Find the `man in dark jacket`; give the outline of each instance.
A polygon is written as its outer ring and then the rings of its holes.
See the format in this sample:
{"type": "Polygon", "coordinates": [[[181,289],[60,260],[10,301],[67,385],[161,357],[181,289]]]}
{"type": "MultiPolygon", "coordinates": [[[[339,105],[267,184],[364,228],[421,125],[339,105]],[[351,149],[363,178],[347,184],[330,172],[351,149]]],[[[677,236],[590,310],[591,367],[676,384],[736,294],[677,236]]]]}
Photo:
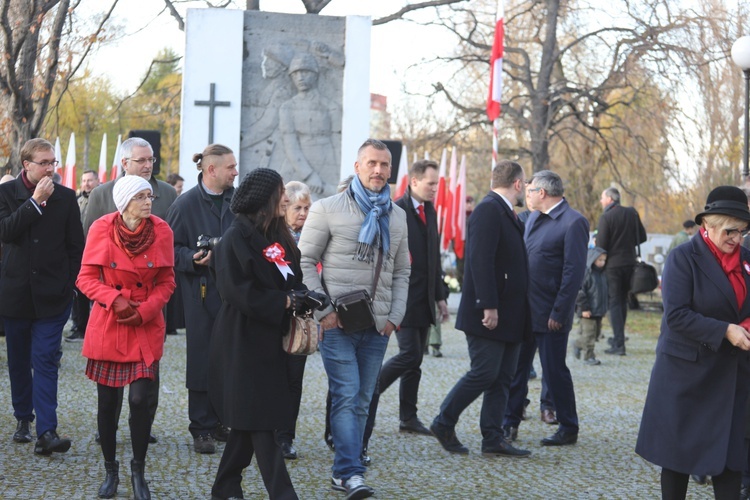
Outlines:
{"type": "Polygon", "coordinates": [[[221,299],[216,288],[214,279],[208,268],[213,251],[198,251],[196,245],[200,236],[221,237],[235,218],[230,209],[230,203],[234,192],[233,181],[238,174],[236,159],[231,149],[219,144],[212,144],[194,158],[200,171],[197,185],[186,192],[173,203],[167,214],[167,221],[174,232],[175,268],[184,304],[187,344],[186,385],[188,392],[189,429],[194,439],[194,450],[199,453],[216,453],[215,439],[226,442],[226,434],[208,397],[208,355],[210,351],[210,337],[214,322],[221,306],[221,299]]]}
{"type": "MultiPolygon", "coordinates": [[[[391,358],[382,366],[379,378],[379,389],[373,397],[368,417],[369,429],[374,425],[379,397],[393,382],[400,378],[399,405],[400,431],[427,435],[431,435],[430,430],[417,417],[418,390],[421,377],[421,365],[431,325],[447,320],[449,316],[441,279],[441,271],[437,225],[437,216],[433,203],[439,183],[438,164],[430,160],[418,160],[409,170],[410,184],[405,195],[395,202],[406,212],[411,266],[406,313],[399,329],[396,333],[400,352],[391,358]],[[436,319],[435,306],[437,300],[441,316],[436,319]]],[[[369,437],[366,428],[365,439],[369,437]]],[[[365,441],[363,450],[368,447],[365,441]]]]}
{"type": "Polygon", "coordinates": [[[8,365],[14,414],[18,422],[13,441],[20,443],[31,442],[30,424],[36,411],[37,439],[34,452],[43,455],[68,451],[72,442],[57,435],[57,400],[58,366],[61,356],[60,348],[63,328],[70,314],[74,284],[80,268],[84,244],[79,211],[74,191],[51,181],[56,161],[53,145],[42,139],[31,139],[21,149],[22,173],[13,181],[0,185],[0,240],[3,244],[2,271],[0,282],[0,313],[4,321],[8,354],[8,365]]]}
{"type": "Polygon", "coordinates": [[[502,416],[505,412],[510,382],[515,373],[522,339],[530,333],[528,293],[528,261],[523,236],[523,225],[513,210],[513,206],[523,206],[525,177],[521,166],[515,162],[505,160],[498,163],[492,173],[492,190],[475,209],[468,221],[463,292],[457,316],[456,328],[465,332],[471,361],[471,369],[457,383],[444,400],[431,426],[431,430],[444,448],[451,453],[468,454],[468,449],[458,440],[454,429],[462,412],[483,393],[480,426],[483,438],[482,453],[489,456],[501,455],[518,457],[531,455],[529,451],[515,448],[505,439],[502,427],[502,416]]]}
{"type": "Polygon", "coordinates": [[[631,280],[636,261],[636,246],[647,240],[647,233],[641,222],[638,212],[633,207],[623,207],[620,203],[620,193],[616,188],[611,187],[603,190],[600,201],[605,213],[599,218],[596,240],[596,245],[605,250],[608,256],[606,271],[608,283],[610,321],[613,331],[613,340],[611,349],[604,350],[606,354],[622,355],[626,354],[624,333],[628,307],[628,295],[631,280]]]}

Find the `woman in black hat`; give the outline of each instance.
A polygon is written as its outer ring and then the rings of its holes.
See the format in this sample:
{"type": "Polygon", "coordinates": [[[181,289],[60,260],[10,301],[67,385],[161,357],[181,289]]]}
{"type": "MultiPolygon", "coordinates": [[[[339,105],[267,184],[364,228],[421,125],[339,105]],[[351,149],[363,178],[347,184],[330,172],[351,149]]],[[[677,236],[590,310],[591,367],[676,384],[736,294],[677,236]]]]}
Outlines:
{"type": "Polygon", "coordinates": [[[663,499],[685,499],[689,475],[712,475],[715,498],[736,500],[739,496],[741,473],[745,464],[743,445],[746,404],[750,390],[750,303],[747,299],[750,286],[750,251],[740,246],[750,224],[747,197],[738,187],[720,186],[709,194],[704,211],[696,216],[695,221],[700,227],[699,234],[670,252],[663,271],[662,288],[664,312],[656,354],[635,452],[661,468],[661,490],[663,499]]]}
{"type": "Polygon", "coordinates": [[[214,324],[209,361],[209,397],[222,423],[231,428],[212,489],[212,499],[243,498],[241,483],[243,470],[249,465],[254,454],[270,499],[297,499],[279,447],[275,442],[274,429],[292,427],[292,397],[287,379],[288,356],[282,349],[281,338],[290,325],[289,317],[292,312],[306,312],[325,301],[325,296],[305,290],[299,265],[299,252],[288,229],[284,218],[288,201],[281,176],[274,170],[259,168],[248,174],[234,193],[230,207],[237,217],[216,247],[213,263],[217,285],[223,304],[214,324]]]}

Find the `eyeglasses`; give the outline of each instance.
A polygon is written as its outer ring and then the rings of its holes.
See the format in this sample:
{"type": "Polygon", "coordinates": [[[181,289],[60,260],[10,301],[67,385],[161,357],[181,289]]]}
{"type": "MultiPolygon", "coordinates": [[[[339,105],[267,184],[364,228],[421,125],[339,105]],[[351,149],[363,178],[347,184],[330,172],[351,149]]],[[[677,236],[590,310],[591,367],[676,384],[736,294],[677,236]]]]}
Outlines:
{"type": "Polygon", "coordinates": [[[52,161],[34,162],[36,161],[26,160],[30,163],[33,163],[41,166],[45,168],[52,167],[56,167],[58,166],[60,162],[56,160],[52,161]]]}
{"type": "Polygon", "coordinates": [[[527,192],[535,192],[539,191],[544,188],[538,187],[540,188],[527,188],[527,192]]]}
{"type": "Polygon", "coordinates": [[[158,162],[158,158],[152,157],[149,158],[126,158],[126,160],[131,161],[135,163],[140,166],[144,165],[147,162],[155,166],[158,162]]]}
{"type": "Polygon", "coordinates": [[[724,229],[725,234],[729,238],[731,238],[738,235],[741,237],[743,237],[750,233],[750,228],[747,227],[743,229],[730,228],[732,229],[724,229]]]}
{"type": "Polygon", "coordinates": [[[142,193],[131,198],[131,201],[145,202],[147,200],[154,202],[155,198],[153,195],[149,195],[142,193]]]}

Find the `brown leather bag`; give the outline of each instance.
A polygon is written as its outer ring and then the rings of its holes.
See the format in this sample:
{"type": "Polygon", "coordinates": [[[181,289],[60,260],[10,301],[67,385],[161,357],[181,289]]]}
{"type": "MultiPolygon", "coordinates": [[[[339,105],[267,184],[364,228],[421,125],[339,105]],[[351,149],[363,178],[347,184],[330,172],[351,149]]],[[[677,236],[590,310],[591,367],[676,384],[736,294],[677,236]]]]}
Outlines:
{"type": "Polygon", "coordinates": [[[282,337],[282,347],[286,353],[294,355],[308,355],[313,354],[317,350],[319,335],[319,326],[313,319],[311,313],[306,315],[298,316],[294,313],[291,318],[289,331],[282,337]]]}

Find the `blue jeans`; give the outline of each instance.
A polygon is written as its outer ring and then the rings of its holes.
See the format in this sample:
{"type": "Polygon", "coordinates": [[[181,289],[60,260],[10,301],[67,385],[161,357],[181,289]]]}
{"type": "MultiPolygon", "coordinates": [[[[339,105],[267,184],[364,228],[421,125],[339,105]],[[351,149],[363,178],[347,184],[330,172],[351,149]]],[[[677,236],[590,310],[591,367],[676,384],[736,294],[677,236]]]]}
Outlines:
{"type": "Polygon", "coordinates": [[[325,330],[324,339],[320,344],[320,351],[329,382],[329,390],[332,396],[331,419],[331,430],[335,447],[335,456],[332,470],[333,476],[345,480],[354,475],[363,475],[366,469],[360,462],[360,456],[362,449],[362,441],[370,404],[389,339],[373,328],[349,334],[338,328],[325,330]]]}
{"type": "Polygon", "coordinates": [[[70,303],[58,316],[39,319],[28,319],[4,317],[9,374],[14,415],[17,420],[33,421],[35,410],[37,418],[36,427],[37,436],[57,428],[57,415],[58,364],[62,355],[60,348],[63,328],[70,315],[70,303]]]}

